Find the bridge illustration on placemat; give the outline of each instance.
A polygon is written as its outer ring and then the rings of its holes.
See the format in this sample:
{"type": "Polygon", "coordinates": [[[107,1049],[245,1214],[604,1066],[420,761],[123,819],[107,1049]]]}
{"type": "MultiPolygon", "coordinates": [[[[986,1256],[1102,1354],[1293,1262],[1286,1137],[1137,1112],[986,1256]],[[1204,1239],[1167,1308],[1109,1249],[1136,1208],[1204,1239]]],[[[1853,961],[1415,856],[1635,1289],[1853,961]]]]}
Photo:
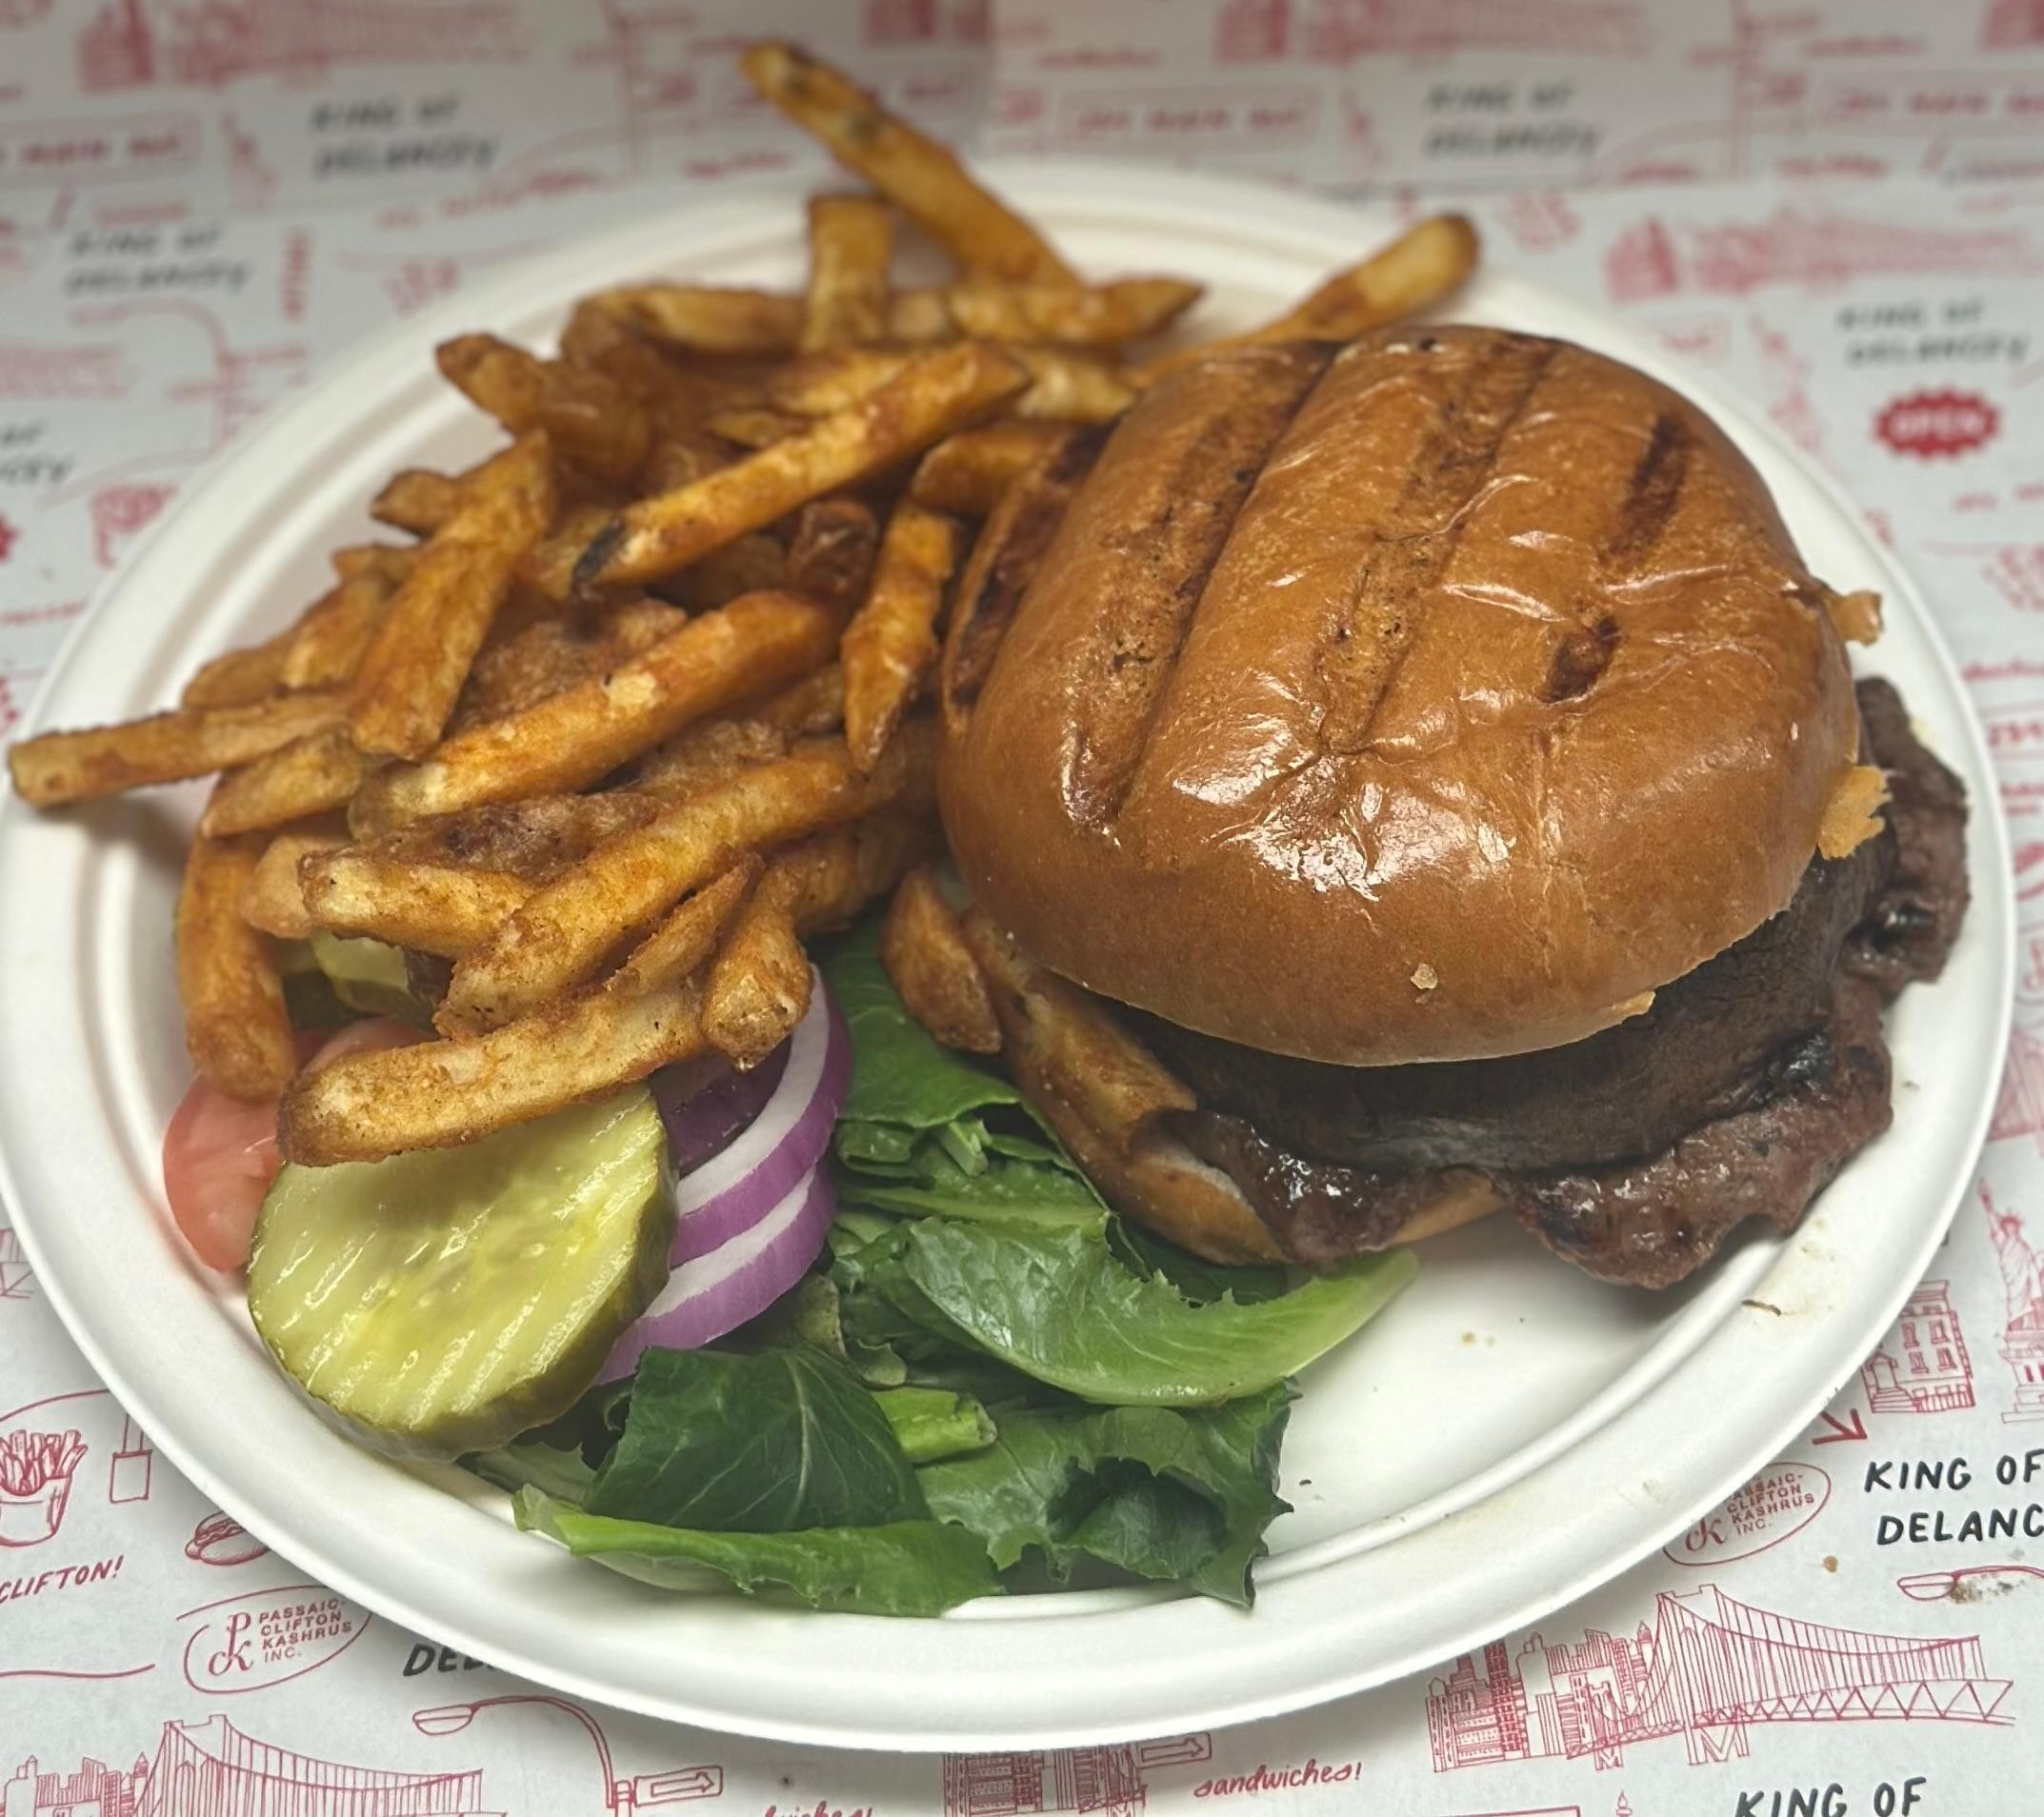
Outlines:
{"type": "Polygon", "coordinates": [[[1513,1656],[1506,1641],[1496,1642],[1431,1681],[1425,1707],[1435,1772],[1537,1757],[1591,1758],[1598,1769],[1619,1767],[1628,1746],[1682,1734],[1692,1766],[1747,1756],[1750,1727],[1773,1723],[1949,1721],[2001,1725],[2011,1681],[1989,1677],[1977,1636],[1932,1639],[1855,1630],[1806,1622],[1736,1602],[1713,1585],[1686,1593],[1663,1591],[1656,1598],[1653,1627],[1642,1623],[1631,1638],[1592,1629],[1579,1642],[1548,1643],[1535,1631],[1513,1656]]]}
{"type": "Polygon", "coordinates": [[[1148,1803],[1147,1773],[1158,1767],[1198,1764],[1212,1759],[1212,1738],[1203,1732],[1133,1745],[971,1754],[947,1754],[943,1760],[944,1817],[1021,1817],[1022,1813],[1098,1813],[1100,1817],[1132,1817],[1148,1803]]]}

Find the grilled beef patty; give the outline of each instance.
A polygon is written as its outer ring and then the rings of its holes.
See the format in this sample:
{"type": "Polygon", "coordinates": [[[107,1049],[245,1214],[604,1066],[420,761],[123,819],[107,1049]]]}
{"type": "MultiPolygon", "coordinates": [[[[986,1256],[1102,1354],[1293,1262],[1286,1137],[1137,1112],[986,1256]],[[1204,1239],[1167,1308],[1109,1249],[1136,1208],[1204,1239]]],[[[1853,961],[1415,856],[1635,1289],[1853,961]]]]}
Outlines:
{"type": "Polygon", "coordinates": [[[1229,1044],[1131,1010],[1141,1035],[1194,1088],[1203,1108],[1175,1117],[1172,1128],[1196,1154],[1232,1178],[1290,1256],[1323,1268],[1374,1248],[1444,1186],[1443,1173],[1477,1171],[1489,1176],[1517,1219],[1557,1253],[1605,1279],[1658,1288],[1683,1277],[1749,1216],[1789,1228],[1847,1159],[1890,1124],[1890,1070],[1879,1010],[1906,984],[1939,972],[1966,909],[1963,789],[1955,777],[1914,739],[1899,698],[1886,682],[1866,680],[1857,687],[1867,754],[1889,773],[1887,829],[1838,862],[1814,861],[1789,908],[1732,948],[1658,991],[1646,1013],[1570,1046],[1499,1059],[1373,1068],[1323,1066],[1229,1044]]]}

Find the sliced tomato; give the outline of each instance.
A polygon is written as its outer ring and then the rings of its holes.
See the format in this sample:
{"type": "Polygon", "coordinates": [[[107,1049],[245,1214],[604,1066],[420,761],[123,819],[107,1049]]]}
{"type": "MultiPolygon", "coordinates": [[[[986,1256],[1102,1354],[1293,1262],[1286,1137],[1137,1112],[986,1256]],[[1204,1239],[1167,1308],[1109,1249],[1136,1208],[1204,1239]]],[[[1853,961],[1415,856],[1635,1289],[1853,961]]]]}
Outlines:
{"type": "MultiPolygon", "coordinates": [[[[216,1270],[237,1270],[246,1264],[256,1217],[280,1163],[276,1146],[276,1101],[250,1103],[234,1099],[195,1079],[173,1115],[165,1135],[163,1160],[165,1189],[173,1221],[198,1258],[216,1270]]],[[[299,1035],[300,1064],[315,1065],[349,1052],[408,1044],[421,1038],[418,1030],[390,1018],[373,1018],[349,1024],[323,1043],[317,1033],[299,1035]]]]}

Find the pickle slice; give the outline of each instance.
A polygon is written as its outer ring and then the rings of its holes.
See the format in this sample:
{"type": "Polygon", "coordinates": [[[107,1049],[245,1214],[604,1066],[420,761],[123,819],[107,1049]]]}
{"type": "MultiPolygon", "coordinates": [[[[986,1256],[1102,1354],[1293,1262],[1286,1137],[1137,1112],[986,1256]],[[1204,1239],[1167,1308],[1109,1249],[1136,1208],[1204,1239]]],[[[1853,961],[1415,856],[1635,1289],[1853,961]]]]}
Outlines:
{"type": "Polygon", "coordinates": [[[309,938],[310,954],[342,1004],[364,1014],[391,1016],[423,1028],[431,1028],[431,1009],[411,988],[403,950],[375,939],[338,936],[316,929],[309,938]]]}
{"type": "Polygon", "coordinates": [[[249,1305],[255,1326],[286,1372],[353,1436],[392,1454],[443,1459],[494,1447],[564,1412],[590,1385],[615,1342],[667,1281],[676,1203],[663,1128],[650,1093],[642,1087],[453,1148],[405,1153],[382,1161],[318,1168],[285,1165],[263,1203],[249,1266],[249,1305]]]}

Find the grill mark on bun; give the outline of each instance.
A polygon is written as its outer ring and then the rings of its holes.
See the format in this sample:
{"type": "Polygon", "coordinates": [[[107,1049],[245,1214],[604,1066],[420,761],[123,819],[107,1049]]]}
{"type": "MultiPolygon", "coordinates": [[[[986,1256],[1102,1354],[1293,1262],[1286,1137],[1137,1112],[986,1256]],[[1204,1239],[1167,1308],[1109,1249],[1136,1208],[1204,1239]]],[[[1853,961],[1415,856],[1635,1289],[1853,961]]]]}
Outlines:
{"type": "Polygon", "coordinates": [[[1348,757],[1368,748],[1373,720],[1420,629],[1413,605],[1437,584],[1455,553],[1472,505],[1496,472],[1505,438],[1527,412],[1560,346],[1555,341],[1498,337],[1470,362],[1462,387],[1446,403],[1440,426],[1421,449],[1390,518],[1382,525],[1358,573],[1351,604],[1314,658],[1321,699],[1317,743],[1325,754],[1348,757]]]}
{"type": "Polygon", "coordinates": [[[1096,621],[1073,667],[1086,679],[1075,694],[1073,731],[1063,777],[1065,798],[1075,820],[1092,828],[1109,828],[1120,814],[1162,719],[1170,684],[1240,513],[1273,452],[1324,377],[1335,353],[1333,345],[1316,344],[1258,350],[1258,357],[1215,369],[1206,383],[1230,387],[1232,394],[1171,460],[1154,463],[1129,518],[1101,539],[1117,565],[1116,611],[1096,621]]]}
{"type": "Polygon", "coordinates": [[[1693,442],[1686,423],[1673,412],[1663,411],[1655,417],[1647,446],[1630,475],[1629,489],[1620,509],[1617,524],[1604,552],[1607,566],[1621,570],[1653,549],[1664,533],[1679,500],[1687,475],[1693,442]]]}
{"type": "Polygon", "coordinates": [[[1608,612],[1600,615],[1593,625],[1569,631],[1556,647],[1542,692],[1542,699],[1551,705],[1577,698],[1587,693],[1608,668],[1620,641],[1618,620],[1608,612]]]}
{"type": "Polygon", "coordinates": [[[940,677],[943,711],[955,724],[969,713],[993,671],[1003,641],[1029,582],[1064,517],[1072,495],[1097,457],[1105,439],[1105,430],[1090,429],[1072,434],[1043,464],[1014,481],[989,516],[968,560],[954,602],[940,677]]]}

